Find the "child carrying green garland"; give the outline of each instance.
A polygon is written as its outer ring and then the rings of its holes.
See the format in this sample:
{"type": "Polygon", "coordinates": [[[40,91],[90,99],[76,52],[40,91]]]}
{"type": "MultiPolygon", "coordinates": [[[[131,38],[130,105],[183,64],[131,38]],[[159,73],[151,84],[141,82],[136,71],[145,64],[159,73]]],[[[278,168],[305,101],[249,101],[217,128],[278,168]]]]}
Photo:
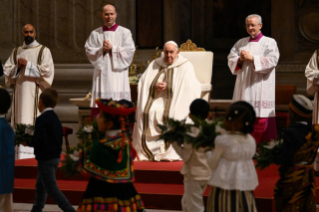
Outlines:
{"type": "Polygon", "coordinates": [[[143,203],[132,182],[134,181],[133,164],[133,160],[136,156],[136,152],[131,143],[131,131],[129,125],[129,120],[128,116],[135,111],[132,103],[125,100],[116,101],[105,99],[97,99],[96,102],[100,111],[97,121],[99,131],[105,133],[98,139],[94,140],[91,147],[83,150],[81,154],[82,172],[89,174],[91,177],[84,195],[79,205],[78,212],[107,211],[113,212],[118,211],[143,212],[144,208],[143,203]]]}
{"type": "MultiPolygon", "coordinates": [[[[208,180],[212,171],[207,163],[207,160],[205,154],[205,148],[194,149],[191,144],[184,142],[182,145],[175,141],[172,144],[174,148],[177,153],[183,160],[184,164],[180,172],[184,177],[184,194],[182,200],[182,208],[184,212],[191,212],[195,211],[200,212],[204,212],[205,210],[203,199],[203,194],[206,189],[208,180]]],[[[206,100],[200,99],[195,99],[190,106],[190,110],[189,117],[193,120],[195,117],[203,121],[209,116],[209,105],[206,100]]],[[[191,132],[195,137],[198,132],[200,128],[193,127],[191,132]]]]}
{"type": "Polygon", "coordinates": [[[317,154],[319,142],[318,138],[316,138],[318,131],[317,124],[314,128],[316,132],[312,132],[311,126],[310,122],[313,110],[313,103],[306,97],[302,95],[294,95],[289,107],[289,119],[290,125],[283,134],[283,139],[282,152],[275,156],[275,163],[280,164],[279,172],[280,178],[276,184],[274,193],[275,207],[276,211],[289,212],[295,211],[298,212],[316,212],[316,193],[315,172],[313,168],[313,163],[317,154]]]}

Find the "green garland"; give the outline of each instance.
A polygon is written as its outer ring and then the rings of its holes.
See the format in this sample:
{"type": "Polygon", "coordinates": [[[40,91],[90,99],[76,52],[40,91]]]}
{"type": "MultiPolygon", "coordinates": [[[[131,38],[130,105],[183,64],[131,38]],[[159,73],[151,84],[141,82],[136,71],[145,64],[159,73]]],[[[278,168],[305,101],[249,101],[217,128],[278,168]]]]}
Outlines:
{"type": "Polygon", "coordinates": [[[187,124],[186,123],[186,119],[181,120],[181,121],[170,118],[167,122],[164,123],[164,125],[158,125],[158,127],[162,132],[158,140],[164,140],[165,144],[167,142],[172,142],[176,141],[177,143],[182,144],[183,143],[185,138],[190,136],[187,134],[190,130],[190,127],[193,125],[187,124]]]}
{"type": "Polygon", "coordinates": [[[78,131],[76,134],[78,139],[79,139],[84,143],[89,142],[100,137],[101,132],[99,132],[97,123],[98,122],[94,121],[90,124],[92,125],[87,125],[80,129],[78,131]]]}
{"type": "Polygon", "coordinates": [[[205,147],[214,148],[214,141],[216,137],[221,134],[218,128],[222,128],[222,124],[221,119],[216,119],[214,122],[210,123],[205,120],[202,120],[198,118],[193,118],[194,124],[186,124],[186,119],[180,120],[182,121],[171,119],[171,118],[163,125],[157,125],[162,132],[158,140],[163,140],[166,142],[171,142],[175,141],[180,144],[187,143],[191,144],[196,150],[200,147],[205,147]],[[194,127],[197,128],[199,132],[198,135],[193,135],[192,131],[194,127]]]}
{"type": "Polygon", "coordinates": [[[31,143],[34,133],[34,129],[35,129],[33,125],[20,124],[16,124],[15,137],[15,145],[20,145],[21,142],[27,142],[31,143]]]}
{"type": "MultiPolygon", "coordinates": [[[[262,170],[266,168],[272,164],[275,164],[275,160],[276,156],[282,152],[283,141],[282,136],[281,134],[280,138],[270,142],[265,142],[258,145],[258,151],[256,161],[257,162],[256,167],[262,170]]],[[[306,137],[307,140],[317,141],[319,134],[319,125],[314,125],[312,131],[312,133],[307,136],[306,137]]]]}
{"type": "Polygon", "coordinates": [[[61,169],[65,172],[66,175],[70,175],[73,176],[78,174],[81,172],[80,161],[81,155],[83,151],[84,148],[90,148],[94,139],[98,139],[100,137],[101,133],[98,129],[97,122],[95,121],[89,125],[82,127],[84,128],[79,129],[77,133],[76,132],[77,138],[81,140],[76,146],[72,148],[65,154],[61,169]]]}
{"type": "Polygon", "coordinates": [[[276,155],[280,154],[282,151],[283,140],[281,139],[276,139],[276,140],[269,142],[265,142],[258,144],[258,151],[256,159],[257,165],[256,163],[256,168],[258,168],[261,170],[262,170],[275,163],[275,159],[276,155]]]}
{"type": "Polygon", "coordinates": [[[190,136],[185,139],[185,142],[188,143],[192,144],[193,148],[197,149],[201,147],[206,148],[204,147],[212,148],[212,149],[216,146],[214,142],[216,137],[221,134],[220,130],[217,128],[222,128],[223,124],[222,125],[221,119],[215,119],[214,122],[210,123],[205,120],[195,119],[194,122],[194,127],[196,127],[200,129],[200,130],[199,134],[195,137],[190,136]]]}

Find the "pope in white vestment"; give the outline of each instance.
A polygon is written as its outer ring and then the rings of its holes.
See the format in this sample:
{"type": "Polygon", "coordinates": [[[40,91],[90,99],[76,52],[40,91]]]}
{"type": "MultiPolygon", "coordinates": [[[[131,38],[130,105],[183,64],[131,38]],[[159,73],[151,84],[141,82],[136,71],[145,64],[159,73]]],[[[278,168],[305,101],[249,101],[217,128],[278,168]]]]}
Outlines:
{"type": "Polygon", "coordinates": [[[251,29],[256,29],[257,25],[257,17],[255,20],[256,15],[246,17],[246,21],[248,34],[255,34],[249,37],[241,39],[234,45],[228,57],[228,65],[233,75],[237,75],[233,96],[233,101],[238,101],[243,100],[249,102],[254,107],[256,114],[256,122],[254,126],[254,131],[252,134],[257,143],[261,141],[268,141],[277,137],[275,114],[275,68],[277,65],[279,58],[279,53],[276,41],[274,39],[264,36],[261,32],[256,30],[252,32],[251,29]],[[255,23],[249,23],[249,21],[255,21],[255,23]]]}
{"type": "Polygon", "coordinates": [[[317,49],[313,54],[305,70],[305,75],[307,79],[307,93],[313,95],[314,95],[314,105],[312,123],[315,124],[319,124],[319,104],[318,100],[319,82],[319,53],[319,49],[317,49]]]}
{"type": "MultiPolygon", "coordinates": [[[[36,118],[40,113],[37,106],[40,94],[45,89],[51,86],[54,76],[54,65],[50,50],[46,47],[40,44],[35,39],[31,44],[27,45],[24,42],[23,46],[15,48],[4,66],[5,82],[6,87],[14,87],[12,106],[11,124],[14,129],[16,124],[21,123],[34,125],[36,118]],[[18,67],[18,58],[22,58],[28,61],[26,66],[20,69],[18,67]]],[[[19,150],[18,159],[29,158],[34,157],[33,148],[20,145],[19,150]]]]}
{"type": "MultiPolygon", "coordinates": [[[[164,56],[153,61],[141,77],[138,86],[138,99],[136,109],[136,121],[133,134],[133,144],[138,154],[140,160],[154,160],[158,161],[163,160],[167,160],[171,161],[176,160],[180,160],[179,156],[171,145],[165,145],[164,141],[155,141],[158,139],[161,132],[157,127],[158,124],[161,124],[169,118],[173,118],[177,120],[181,120],[187,118],[189,111],[189,107],[192,101],[197,98],[200,98],[201,90],[200,84],[196,77],[193,66],[187,59],[178,54],[178,50],[176,50],[177,54],[172,63],[168,65],[165,60],[166,54],[164,48],[164,56]],[[165,83],[165,89],[160,92],[156,87],[157,83],[165,83]]],[[[178,48],[176,42],[168,42],[165,46],[174,43],[173,48],[178,48]]]]}
{"type": "Polygon", "coordinates": [[[94,67],[93,82],[92,90],[91,107],[96,109],[95,99],[98,98],[118,100],[125,99],[130,101],[131,99],[130,87],[128,75],[128,69],[133,59],[135,51],[135,45],[130,30],[114,23],[112,27],[103,26],[93,31],[87,40],[85,46],[87,56],[94,67]],[[104,40],[108,40],[113,46],[112,50],[107,53],[103,53],[103,44],[104,40]]]}

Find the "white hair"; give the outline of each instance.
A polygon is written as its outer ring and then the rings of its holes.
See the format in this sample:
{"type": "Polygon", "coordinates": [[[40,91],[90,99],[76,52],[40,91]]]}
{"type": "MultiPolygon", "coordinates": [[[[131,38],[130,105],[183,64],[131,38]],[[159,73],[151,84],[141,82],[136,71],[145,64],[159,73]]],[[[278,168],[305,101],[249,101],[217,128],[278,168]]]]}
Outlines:
{"type": "Polygon", "coordinates": [[[262,19],[260,15],[256,14],[252,14],[248,16],[247,15],[245,22],[246,24],[247,20],[247,19],[251,18],[256,17],[258,21],[258,24],[261,24],[262,23],[262,19]]]}
{"type": "Polygon", "coordinates": [[[166,48],[164,47],[168,44],[174,44],[172,45],[176,46],[176,51],[178,51],[178,46],[176,42],[172,41],[169,41],[165,43],[163,47],[164,50],[166,48]]]}

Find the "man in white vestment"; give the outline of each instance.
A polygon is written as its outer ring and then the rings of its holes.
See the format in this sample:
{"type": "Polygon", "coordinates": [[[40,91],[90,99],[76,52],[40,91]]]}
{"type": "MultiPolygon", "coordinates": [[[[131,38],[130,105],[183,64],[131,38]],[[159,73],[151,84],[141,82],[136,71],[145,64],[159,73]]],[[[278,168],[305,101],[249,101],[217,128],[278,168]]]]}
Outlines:
{"type": "MultiPolygon", "coordinates": [[[[43,90],[51,86],[54,76],[54,65],[50,50],[46,47],[40,44],[35,40],[36,32],[33,26],[28,24],[23,27],[22,34],[24,41],[23,45],[14,49],[11,55],[4,65],[5,85],[14,88],[12,108],[11,124],[14,129],[15,125],[21,123],[34,125],[36,118],[40,113],[37,106],[39,97],[42,91],[43,90]]],[[[20,145],[16,157],[17,159],[30,158],[34,158],[33,148],[20,145]]]]}
{"type": "Polygon", "coordinates": [[[171,145],[165,145],[164,141],[157,141],[161,132],[156,126],[171,118],[178,120],[184,119],[188,116],[190,103],[196,98],[200,98],[201,92],[201,86],[196,77],[193,65],[185,58],[179,54],[178,47],[175,42],[169,41],[164,46],[164,56],[153,61],[148,67],[141,77],[138,86],[138,99],[136,109],[136,121],[133,134],[133,144],[138,153],[140,160],[153,160],[158,161],[165,160],[167,161],[180,160],[179,156],[171,145]]]}
{"type": "Polygon", "coordinates": [[[128,75],[128,69],[133,59],[135,50],[135,45],[130,30],[116,24],[117,13],[115,7],[109,4],[108,4],[103,7],[101,15],[104,22],[103,26],[94,30],[87,40],[85,46],[87,57],[94,67],[93,81],[91,103],[90,105],[92,109],[91,119],[92,118],[99,113],[95,101],[96,98],[111,98],[114,100],[118,100],[125,99],[130,101],[131,99],[130,87],[128,75]]]}
{"type": "Polygon", "coordinates": [[[254,107],[256,114],[256,121],[254,127],[254,131],[252,135],[258,143],[262,141],[268,141],[277,137],[275,114],[275,68],[277,65],[279,58],[279,53],[276,41],[274,39],[264,36],[261,31],[262,25],[262,21],[259,15],[253,14],[255,15],[249,15],[246,19],[246,30],[250,36],[239,40],[233,47],[228,57],[228,65],[232,73],[237,76],[233,96],[233,100],[236,101],[243,100],[249,102],[254,107]]]}
{"type": "Polygon", "coordinates": [[[305,70],[305,75],[307,79],[307,93],[313,95],[314,95],[314,105],[312,121],[313,124],[319,124],[319,104],[318,100],[319,82],[319,49],[317,49],[313,54],[305,70]]]}

